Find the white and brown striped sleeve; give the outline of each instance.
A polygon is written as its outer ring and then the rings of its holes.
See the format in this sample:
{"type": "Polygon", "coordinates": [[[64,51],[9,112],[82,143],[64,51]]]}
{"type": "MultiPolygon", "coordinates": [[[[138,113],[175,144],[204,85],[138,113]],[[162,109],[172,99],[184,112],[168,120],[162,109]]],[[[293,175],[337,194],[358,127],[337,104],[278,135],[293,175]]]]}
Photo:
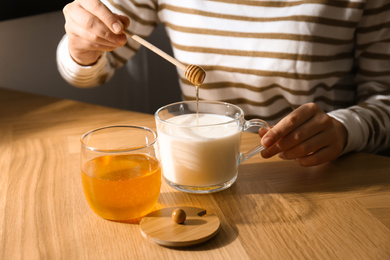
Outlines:
{"type": "Polygon", "coordinates": [[[366,2],[361,21],[356,31],[356,49],[355,53],[356,63],[356,79],[355,77],[357,95],[356,98],[357,104],[346,109],[330,112],[330,114],[341,121],[347,127],[349,135],[348,142],[345,152],[352,151],[359,151],[376,152],[390,148],[390,1],[386,0],[368,0],[366,2]]]}

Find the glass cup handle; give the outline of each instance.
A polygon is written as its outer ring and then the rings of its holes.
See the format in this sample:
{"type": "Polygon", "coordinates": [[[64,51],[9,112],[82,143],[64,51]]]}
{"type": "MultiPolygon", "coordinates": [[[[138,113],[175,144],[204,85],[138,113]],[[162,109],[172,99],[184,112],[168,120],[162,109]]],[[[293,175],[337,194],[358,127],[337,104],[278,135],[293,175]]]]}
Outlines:
{"type": "MultiPolygon", "coordinates": [[[[264,121],[260,119],[250,119],[252,120],[248,120],[244,123],[242,131],[244,132],[248,130],[249,128],[257,126],[257,127],[269,129],[270,127],[267,122],[264,121]]],[[[258,145],[247,152],[245,153],[240,153],[240,155],[238,163],[239,164],[243,163],[243,162],[252,157],[256,154],[260,152],[265,149],[262,145],[258,145]]]]}

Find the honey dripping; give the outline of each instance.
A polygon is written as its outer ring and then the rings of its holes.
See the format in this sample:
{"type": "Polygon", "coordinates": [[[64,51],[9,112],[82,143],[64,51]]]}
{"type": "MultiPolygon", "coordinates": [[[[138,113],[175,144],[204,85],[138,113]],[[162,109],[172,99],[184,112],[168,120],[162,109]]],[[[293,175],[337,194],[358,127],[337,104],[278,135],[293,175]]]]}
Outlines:
{"type": "Polygon", "coordinates": [[[196,104],[197,126],[199,123],[199,97],[199,87],[203,82],[206,76],[206,71],[205,73],[204,69],[199,66],[193,65],[188,65],[186,68],[185,72],[185,76],[191,83],[195,85],[196,97],[196,104]]]}
{"type": "Polygon", "coordinates": [[[201,85],[197,85],[195,86],[196,96],[196,125],[199,126],[199,86],[201,85]]]}

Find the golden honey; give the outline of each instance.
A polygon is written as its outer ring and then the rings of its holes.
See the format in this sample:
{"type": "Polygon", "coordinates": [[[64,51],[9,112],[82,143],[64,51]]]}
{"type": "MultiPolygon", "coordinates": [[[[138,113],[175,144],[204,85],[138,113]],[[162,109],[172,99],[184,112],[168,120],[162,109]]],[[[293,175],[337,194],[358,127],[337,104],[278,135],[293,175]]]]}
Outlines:
{"type": "Polygon", "coordinates": [[[120,221],[125,221],[141,217],[152,211],[156,204],[160,193],[161,181],[161,168],[158,160],[146,154],[129,154],[127,155],[110,155],[98,157],[91,160],[84,164],[82,168],[82,182],[86,198],[93,211],[98,215],[106,219],[120,221]]]}

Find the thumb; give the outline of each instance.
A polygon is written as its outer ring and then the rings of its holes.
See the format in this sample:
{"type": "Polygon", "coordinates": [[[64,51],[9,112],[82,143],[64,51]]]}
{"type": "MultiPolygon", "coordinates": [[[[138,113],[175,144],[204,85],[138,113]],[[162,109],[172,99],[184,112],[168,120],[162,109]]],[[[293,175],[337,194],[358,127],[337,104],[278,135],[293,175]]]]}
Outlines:
{"type": "Polygon", "coordinates": [[[122,22],[124,29],[128,28],[130,24],[130,20],[127,16],[121,15],[117,15],[118,19],[122,22]]]}

